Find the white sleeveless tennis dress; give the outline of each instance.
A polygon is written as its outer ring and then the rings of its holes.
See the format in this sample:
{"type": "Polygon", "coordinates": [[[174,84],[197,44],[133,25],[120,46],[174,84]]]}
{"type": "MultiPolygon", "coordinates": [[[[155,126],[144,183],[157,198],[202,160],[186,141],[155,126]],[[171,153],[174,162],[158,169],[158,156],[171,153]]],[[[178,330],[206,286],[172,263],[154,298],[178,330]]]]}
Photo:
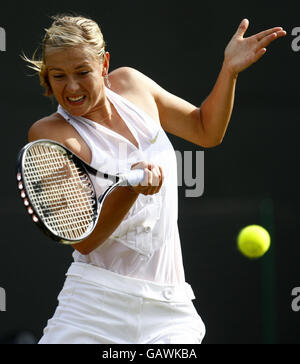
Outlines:
{"type": "MultiPolygon", "coordinates": [[[[163,185],[159,193],[150,196],[140,195],[119,226],[106,241],[88,255],[83,255],[75,250],[73,254],[74,261],[69,268],[64,286],[58,298],[59,304],[53,316],[49,321],[40,343],[176,343],[201,343],[205,333],[205,327],[192,302],[195,297],[191,288],[185,281],[177,219],[178,215],[177,186],[177,162],[175,152],[166,134],[160,125],[139,108],[125,98],[106,88],[106,95],[128,127],[138,144],[138,148],[127,139],[110,129],[83,117],[74,117],[59,105],[57,110],[78,132],[90,148],[92,155],[91,166],[104,172],[115,174],[130,170],[133,164],[142,161],[150,162],[161,166],[165,176],[163,185]]],[[[101,194],[103,188],[94,177],[97,192],[101,194]]]]}

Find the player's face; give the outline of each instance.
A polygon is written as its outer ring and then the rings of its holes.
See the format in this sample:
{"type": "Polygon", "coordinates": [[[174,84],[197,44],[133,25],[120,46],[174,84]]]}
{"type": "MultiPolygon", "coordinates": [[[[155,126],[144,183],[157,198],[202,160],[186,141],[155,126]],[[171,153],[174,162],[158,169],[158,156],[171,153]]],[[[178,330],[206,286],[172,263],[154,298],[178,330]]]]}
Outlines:
{"type": "Polygon", "coordinates": [[[57,102],[71,114],[75,116],[85,116],[94,112],[104,104],[104,94],[103,67],[102,63],[82,46],[66,48],[49,52],[46,56],[46,65],[48,72],[49,82],[57,102]]]}

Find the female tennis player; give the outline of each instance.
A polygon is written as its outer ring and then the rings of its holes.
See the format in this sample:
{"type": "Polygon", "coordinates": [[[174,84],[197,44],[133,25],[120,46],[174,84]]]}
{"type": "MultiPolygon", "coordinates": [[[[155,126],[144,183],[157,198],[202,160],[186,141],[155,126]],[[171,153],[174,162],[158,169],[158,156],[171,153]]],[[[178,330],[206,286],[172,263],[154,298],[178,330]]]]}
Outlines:
{"type": "MultiPolygon", "coordinates": [[[[39,74],[41,85],[45,87],[47,96],[54,96],[58,104],[57,112],[34,123],[29,131],[29,141],[40,139],[51,139],[64,145],[94,167],[114,174],[136,168],[144,169],[146,177],[138,187],[118,187],[108,196],[104,204],[99,221],[93,233],[83,241],[74,245],[73,262],[67,272],[67,277],[58,298],[58,305],[51,319],[49,319],[39,343],[94,343],[192,344],[201,343],[205,334],[205,325],[193,306],[194,293],[185,279],[177,221],[177,164],[174,150],[165,132],[173,134],[199,146],[209,148],[222,143],[232,112],[238,74],[260,59],[266,52],[266,47],[273,41],[287,34],[281,27],[272,28],[247,38],[243,37],[250,22],[244,19],[226,48],[222,67],[212,91],[199,108],[165,90],[138,70],[126,67],[119,68],[109,73],[110,54],[106,50],[102,33],[97,23],[90,19],[78,16],[59,15],[55,17],[43,40],[41,60],[25,58],[39,74]]],[[[100,183],[97,190],[101,193],[100,183]]]]}

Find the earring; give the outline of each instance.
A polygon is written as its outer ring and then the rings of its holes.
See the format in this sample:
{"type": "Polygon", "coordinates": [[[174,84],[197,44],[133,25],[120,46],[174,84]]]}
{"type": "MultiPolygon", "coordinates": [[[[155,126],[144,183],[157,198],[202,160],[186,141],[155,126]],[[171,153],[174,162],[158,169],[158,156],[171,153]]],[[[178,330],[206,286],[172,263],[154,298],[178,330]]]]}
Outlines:
{"type": "Polygon", "coordinates": [[[104,77],[104,78],[106,82],[108,87],[111,88],[111,84],[108,77],[108,75],[107,73],[104,77]]]}

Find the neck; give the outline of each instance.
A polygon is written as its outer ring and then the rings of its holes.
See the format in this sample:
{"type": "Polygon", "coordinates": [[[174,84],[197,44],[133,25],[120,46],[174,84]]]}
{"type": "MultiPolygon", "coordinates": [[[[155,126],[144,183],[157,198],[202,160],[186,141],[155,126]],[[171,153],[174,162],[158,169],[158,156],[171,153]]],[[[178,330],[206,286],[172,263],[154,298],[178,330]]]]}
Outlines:
{"type": "Polygon", "coordinates": [[[113,114],[113,108],[111,104],[107,98],[105,97],[102,104],[100,104],[96,106],[86,114],[84,115],[83,116],[97,123],[102,124],[110,124],[108,123],[112,120],[113,114]]]}

